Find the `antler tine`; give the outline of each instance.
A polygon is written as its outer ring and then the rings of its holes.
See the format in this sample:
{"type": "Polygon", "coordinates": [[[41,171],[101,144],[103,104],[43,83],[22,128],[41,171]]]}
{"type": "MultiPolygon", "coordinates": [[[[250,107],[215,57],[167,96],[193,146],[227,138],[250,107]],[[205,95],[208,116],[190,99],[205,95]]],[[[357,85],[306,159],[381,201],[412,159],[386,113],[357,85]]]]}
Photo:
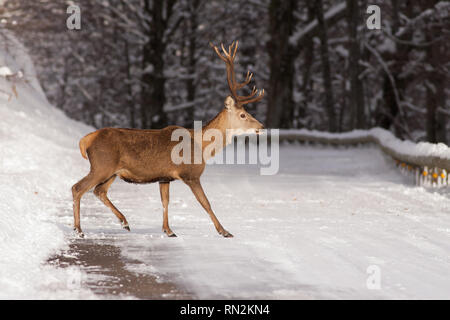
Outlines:
{"type": "Polygon", "coordinates": [[[209,42],[209,45],[214,49],[216,53],[221,59],[222,60],[226,62],[227,62],[226,58],[220,53],[220,51],[217,46],[213,45],[212,42],[209,42]]]}
{"type": "MultiPolygon", "coordinates": [[[[245,104],[248,104],[254,102],[260,101],[264,96],[265,94],[265,90],[263,89],[261,90],[259,90],[259,93],[256,97],[252,98],[248,98],[244,100],[239,101],[241,105],[245,104]]],[[[251,97],[252,97],[252,95],[248,96],[251,97]]],[[[258,90],[257,91],[254,93],[258,92],[258,90]]]]}
{"type": "Polygon", "coordinates": [[[253,86],[251,94],[245,98],[252,97],[259,91],[256,89],[256,86],[253,86]]]}
{"type": "Polygon", "coordinates": [[[234,60],[236,55],[239,42],[240,41],[236,40],[237,41],[232,43],[235,44],[233,56],[232,57],[234,62],[234,60]]]}
{"type": "Polygon", "coordinates": [[[224,46],[222,42],[221,44],[221,47],[224,54],[227,59],[230,60],[230,56],[229,51],[228,53],[224,46]]]}
{"type": "Polygon", "coordinates": [[[242,88],[248,84],[249,84],[253,76],[253,73],[250,73],[250,71],[248,71],[246,76],[246,80],[244,82],[236,84],[237,89],[241,89],[242,88]]]}
{"type": "Polygon", "coordinates": [[[233,62],[235,58],[238,46],[238,41],[233,41],[231,45],[227,48],[229,49],[227,51],[223,45],[223,43],[221,44],[222,50],[224,53],[227,59],[229,59],[230,62],[233,62]]]}
{"type": "Polygon", "coordinates": [[[227,62],[227,58],[222,55],[217,47],[214,47],[214,48],[216,52],[223,61],[227,62]]]}
{"type": "Polygon", "coordinates": [[[240,99],[240,101],[245,101],[255,96],[258,92],[258,91],[254,85],[250,94],[250,95],[243,97],[245,96],[239,97],[240,99]]]}
{"type": "Polygon", "coordinates": [[[246,81],[250,82],[253,76],[253,72],[252,74],[249,70],[247,73],[246,81]]]}

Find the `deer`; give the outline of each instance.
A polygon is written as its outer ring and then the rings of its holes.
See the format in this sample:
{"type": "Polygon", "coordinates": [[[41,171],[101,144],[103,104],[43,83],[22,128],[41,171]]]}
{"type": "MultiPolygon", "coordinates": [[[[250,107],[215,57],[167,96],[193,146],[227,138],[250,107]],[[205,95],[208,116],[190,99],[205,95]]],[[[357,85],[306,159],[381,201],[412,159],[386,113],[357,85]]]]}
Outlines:
{"type": "MultiPolygon", "coordinates": [[[[127,182],[141,184],[158,182],[163,210],[163,221],[162,230],[168,237],[177,237],[169,226],[168,214],[169,196],[169,186],[172,181],[180,180],[188,186],[200,204],[207,213],[219,235],[227,238],[234,236],[224,228],[215,215],[200,182],[200,178],[205,168],[207,157],[203,155],[200,163],[188,163],[174,164],[171,160],[171,151],[177,142],[171,139],[173,131],[180,128],[188,130],[193,140],[194,134],[193,129],[188,129],[178,126],[169,126],[159,129],[102,128],[86,135],[79,142],[79,146],[82,157],[90,161],[90,172],[78,182],[72,186],[74,222],[74,231],[80,238],[84,237],[80,224],[80,206],[81,196],[94,187],[94,193],[116,216],[124,229],[131,231],[126,217],[113,205],[107,195],[108,189],[117,177],[127,182]]],[[[238,41],[234,41],[227,49],[221,44],[222,53],[213,43],[209,43],[220,59],[226,64],[227,81],[230,93],[225,99],[223,109],[211,120],[201,128],[202,132],[211,129],[219,130],[224,138],[224,145],[228,144],[227,129],[241,129],[247,132],[262,134],[263,125],[244,109],[244,105],[260,101],[265,95],[264,89],[258,90],[254,87],[250,94],[246,96],[238,95],[237,90],[241,89],[250,83],[253,74],[248,71],[245,80],[241,83],[236,81],[234,62],[238,46],[238,41]]],[[[196,145],[204,150],[210,142],[206,141],[193,141],[196,145]]]]}

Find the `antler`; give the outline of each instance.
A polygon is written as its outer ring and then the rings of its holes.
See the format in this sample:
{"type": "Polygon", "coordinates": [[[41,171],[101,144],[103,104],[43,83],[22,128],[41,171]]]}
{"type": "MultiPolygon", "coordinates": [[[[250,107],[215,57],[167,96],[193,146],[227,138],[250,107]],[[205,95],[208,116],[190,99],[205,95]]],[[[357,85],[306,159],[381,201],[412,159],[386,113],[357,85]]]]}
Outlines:
{"type": "Polygon", "coordinates": [[[234,41],[228,48],[228,52],[221,43],[221,47],[223,54],[223,56],[217,47],[210,43],[210,46],[214,49],[216,53],[226,64],[227,75],[227,79],[230,91],[232,96],[235,100],[238,106],[241,107],[246,104],[259,101],[264,97],[264,89],[258,90],[254,86],[250,95],[246,96],[239,96],[236,91],[247,85],[252,80],[253,74],[248,70],[245,81],[241,83],[236,82],[235,74],[234,69],[234,61],[236,54],[238,46],[238,41],[234,41]]]}

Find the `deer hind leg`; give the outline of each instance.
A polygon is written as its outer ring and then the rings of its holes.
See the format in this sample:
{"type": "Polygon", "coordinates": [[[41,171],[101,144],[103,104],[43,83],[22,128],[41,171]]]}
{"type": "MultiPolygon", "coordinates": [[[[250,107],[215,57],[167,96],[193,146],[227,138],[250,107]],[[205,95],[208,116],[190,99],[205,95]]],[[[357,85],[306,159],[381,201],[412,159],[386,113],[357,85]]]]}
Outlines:
{"type": "Polygon", "coordinates": [[[176,237],[176,234],[170,229],[168,219],[168,214],[169,194],[169,189],[170,183],[168,182],[160,182],[159,184],[160,188],[161,202],[162,200],[163,210],[163,223],[162,230],[170,237],[176,237]]]}
{"type": "Polygon", "coordinates": [[[112,203],[107,196],[107,192],[109,188],[114,181],[117,175],[113,175],[107,180],[102,183],[97,185],[94,190],[94,194],[116,215],[123,228],[129,231],[130,231],[130,229],[127,221],[125,217],[112,203]]]}
{"type": "Polygon", "coordinates": [[[217,218],[212,210],[209,202],[198,179],[194,180],[188,180],[184,181],[190,188],[199,202],[209,215],[215,227],[219,234],[225,237],[233,237],[233,235],[224,229],[217,218]]]}
{"type": "Polygon", "coordinates": [[[83,233],[80,226],[80,201],[83,194],[92,188],[99,183],[102,179],[98,177],[91,171],[88,175],[72,186],[73,203],[74,223],[74,229],[80,237],[84,237],[83,233]]]}

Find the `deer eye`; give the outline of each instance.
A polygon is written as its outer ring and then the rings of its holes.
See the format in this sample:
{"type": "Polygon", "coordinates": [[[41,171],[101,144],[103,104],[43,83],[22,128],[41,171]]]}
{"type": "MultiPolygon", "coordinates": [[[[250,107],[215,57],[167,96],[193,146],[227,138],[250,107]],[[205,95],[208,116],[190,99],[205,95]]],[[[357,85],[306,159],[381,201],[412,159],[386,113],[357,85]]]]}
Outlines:
{"type": "Polygon", "coordinates": [[[243,113],[241,113],[240,116],[242,119],[246,118],[246,115],[243,113]]]}

